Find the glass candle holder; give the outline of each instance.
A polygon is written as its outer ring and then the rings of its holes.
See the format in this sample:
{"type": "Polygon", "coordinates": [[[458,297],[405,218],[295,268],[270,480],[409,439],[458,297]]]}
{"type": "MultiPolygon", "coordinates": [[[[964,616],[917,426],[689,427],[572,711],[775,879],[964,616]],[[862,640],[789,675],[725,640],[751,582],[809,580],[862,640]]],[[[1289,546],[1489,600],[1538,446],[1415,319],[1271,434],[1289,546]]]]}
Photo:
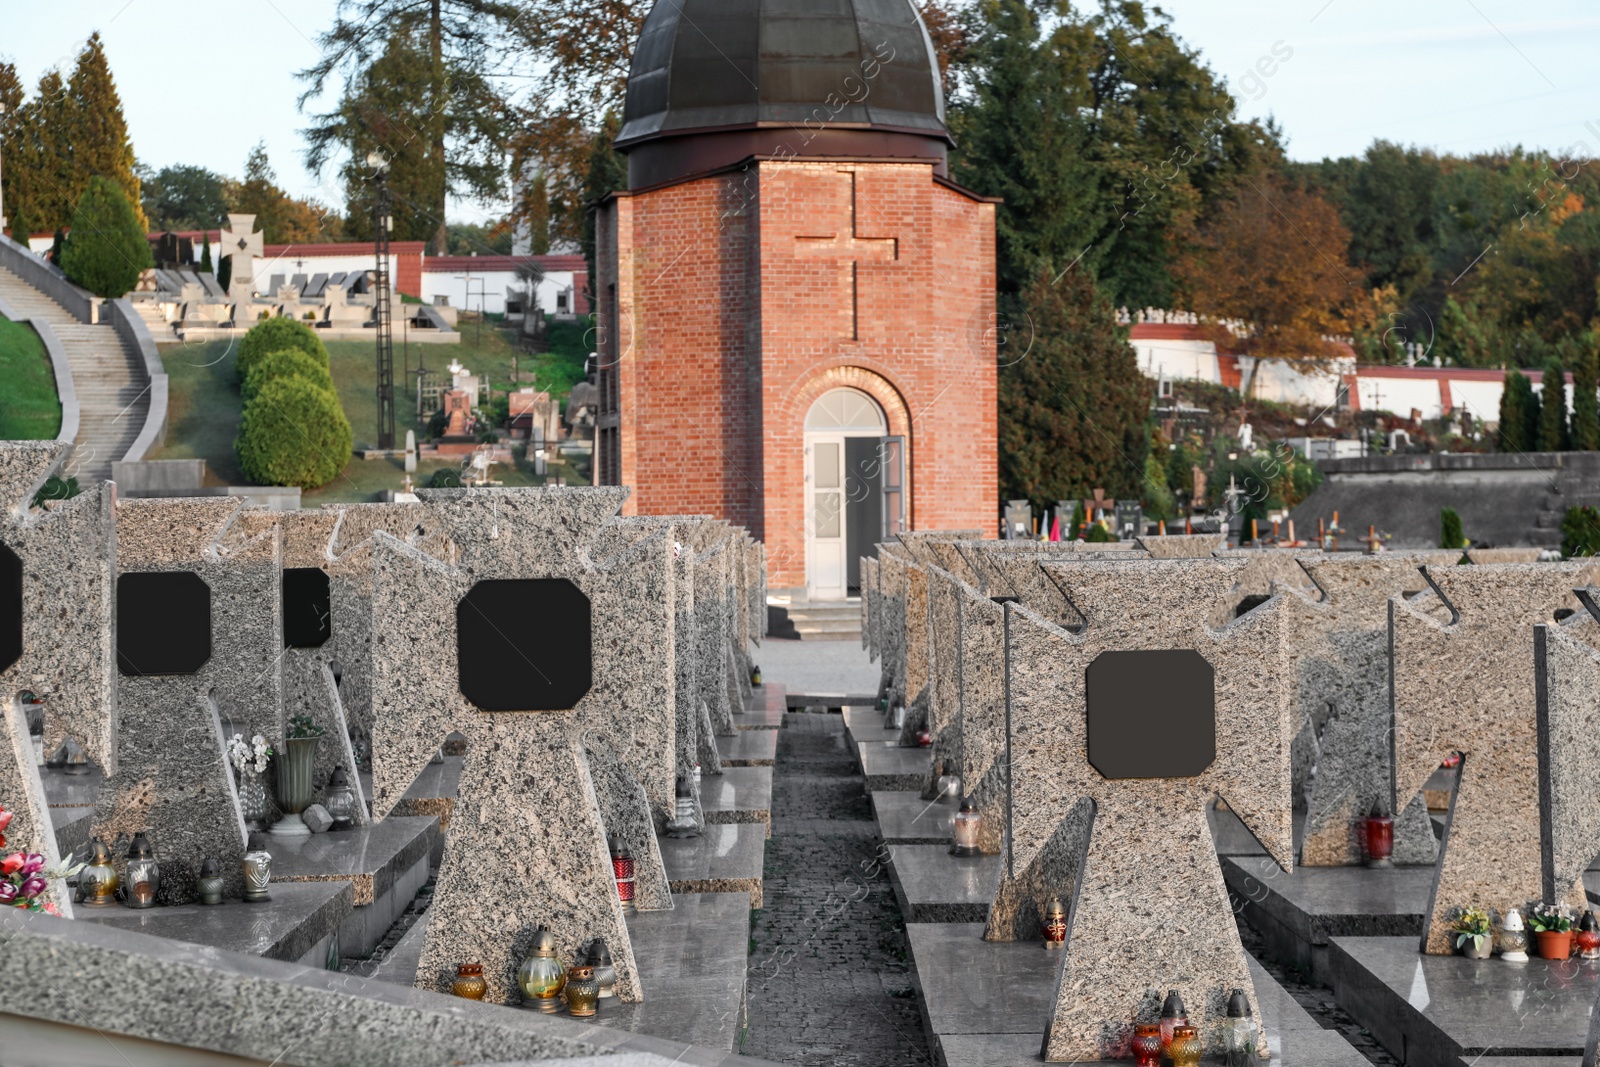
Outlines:
{"type": "Polygon", "coordinates": [[[1386,814],[1374,813],[1364,820],[1364,834],[1369,868],[1387,868],[1392,866],[1391,858],[1393,849],[1394,831],[1394,819],[1386,814]]]}
{"type": "Polygon", "coordinates": [[[223,903],[224,882],[215,859],[206,856],[202,862],[197,881],[199,901],[202,905],[219,905],[223,903]]]}
{"type": "Polygon", "coordinates": [[[1511,907],[1507,909],[1501,923],[1494,925],[1493,932],[1495,949],[1500,955],[1503,961],[1511,963],[1523,963],[1529,960],[1527,952],[1530,940],[1526,926],[1517,908],[1511,907]]]}
{"type": "Polygon", "coordinates": [[[953,830],[951,854],[964,857],[976,856],[980,853],[979,842],[982,818],[971,799],[963,799],[953,822],[953,830]]]}
{"type": "Polygon", "coordinates": [[[593,967],[583,964],[574,967],[567,981],[564,991],[569,1014],[575,1017],[590,1017],[596,1015],[599,996],[599,987],[593,967]]]}
{"type": "Polygon", "coordinates": [[[156,906],[156,897],[159,890],[160,871],[158,862],[144,832],[135,833],[126,857],[125,902],[128,907],[134,909],[144,909],[156,906]]]}
{"type": "Polygon", "coordinates": [[[1230,995],[1221,1029],[1226,1067],[1254,1067],[1259,1030],[1251,1012],[1247,998],[1241,989],[1235,988],[1230,995]]]}
{"type": "Polygon", "coordinates": [[[487,986],[480,963],[465,963],[458,966],[456,975],[452,982],[451,991],[452,995],[465,999],[482,1000],[487,992],[487,986]]]}
{"type": "Polygon", "coordinates": [[[334,768],[328,782],[323,806],[333,820],[333,829],[345,829],[353,825],[356,821],[358,806],[354,792],[343,766],[334,768]]]}
{"type": "Polygon", "coordinates": [[[596,938],[592,944],[588,955],[587,964],[594,969],[594,975],[599,987],[598,996],[602,999],[615,997],[616,970],[608,946],[603,938],[596,938]]]}
{"type": "Polygon", "coordinates": [[[1058,898],[1053,900],[1047,905],[1042,929],[1046,949],[1061,949],[1065,941],[1067,930],[1067,919],[1065,910],[1058,898]]]}
{"type": "Polygon", "coordinates": [[[1188,1025],[1189,1021],[1183,1000],[1177,989],[1170,989],[1164,1002],[1159,1022],[1164,1055],[1170,1057],[1170,1047],[1177,1029],[1188,1025]]]}
{"type": "Polygon", "coordinates": [[[1592,910],[1587,910],[1581,918],[1574,936],[1575,943],[1580,951],[1580,959],[1600,959],[1600,923],[1592,910]]]}
{"type": "Polygon", "coordinates": [[[267,834],[256,831],[249,836],[247,847],[242,863],[245,887],[243,897],[244,901],[251,903],[268,902],[271,898],[268,889],[271,880],[272,858],[267,849],[267,834]]]}
{"type": "Polygon", "coordinates": [[[565,966],[557,956],[553,933],[546,927],[540,926],[536,932],[532,952],[519,966],[517,980],[524,997],[524,1002],[545,1013],[557,1013],[560,1009],[560,995],[566,983],[567,973],[565,966]]]}
{"type": "Polygon", "coordinates": [[[1160,1026],[1155,1024],[1137,1024],[1131,1043],[1131,1048],[1135,1061],[1135,1067],[1160,1067],[1163,1045],[1160,1026]]]}
{"type": "Polygon", "coordinates": [[[631,853],[620,840],[613,838],[610,845],[610,855],[618,898],[625,914],[632,914],[635,907],[636,877],[636,865],[631,853]]]}
{"type": "Polygon", "coordinates": [[[1189,1025],[1174,1026],[1173,1036],[1168,1046],[1167,1054],[1174,1067],[1196,1067],[1205,1049],[1197,1028],[1189,1025]]]}

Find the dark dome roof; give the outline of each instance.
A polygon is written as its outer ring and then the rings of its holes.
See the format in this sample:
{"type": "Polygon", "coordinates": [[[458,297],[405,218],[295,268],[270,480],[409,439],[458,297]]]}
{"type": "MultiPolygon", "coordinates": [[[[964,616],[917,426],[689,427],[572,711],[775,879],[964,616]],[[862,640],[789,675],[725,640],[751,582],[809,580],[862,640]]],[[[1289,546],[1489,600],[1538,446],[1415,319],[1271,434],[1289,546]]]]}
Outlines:
{"type": "Polygon", "coordinates": [[[625,150],[645,140],[711,131],[769,127],[871,130],[911,134],[948,141],[942,88],[932,44],[911,0],[658,0],[646,19],[634,53],[618,147],[625,150]]]}

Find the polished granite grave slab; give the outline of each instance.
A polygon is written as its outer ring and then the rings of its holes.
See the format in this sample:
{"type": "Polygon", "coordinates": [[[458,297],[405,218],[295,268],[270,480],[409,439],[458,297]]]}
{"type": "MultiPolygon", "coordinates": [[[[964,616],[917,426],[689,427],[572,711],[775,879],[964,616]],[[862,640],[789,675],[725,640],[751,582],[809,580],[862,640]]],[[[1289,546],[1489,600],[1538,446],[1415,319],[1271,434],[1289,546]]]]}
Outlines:
{"type": "Polygon", "coordinates": [[[764,865],[765,839],[763,827],[749,823],[707,824],[701,836],[690,838],[659,837],[659,846],[672,893],[748,893],[749,908],[762,908],[762,881],[764,865]]]}
{"type": "Polygon", "coordinates": [[[847,738],[853,753],[857,751],[858,746],[863,742],[898,742],[900,730],[883,727],[884,715],[874,707],[845,707],[843,713],[847,738]]]}
{"type": "Polygon", "coordinates": [[[760,766],[772,766],[775,761],[778,734],[776,730],[755,729],[751,730],[736,730],[732,736],[719,736],[715,739],[723,767],[760,766]]]}
{"type": "MultiPolygon", "coordinates": [[[[1063,954],[1046,950],[1040,941],[983,942],[983,924],[910,924],[906,926],[914,970],[913,975],[929,1043],[939,1067],[1016,1067],[1040,1063],[1040,1050],[1063,954]]],[[[1368,1061],[1336,1032],[1323,1030],[1251,957],[1247,960],[1260,1002],[1252,1006],[1267,1036],[1273,1064],[1279,1067],[1364,1067],[1368,1061]]]]}
{"type": "Polygon", "coordinates": [[[738,767],[725,767],[721,775],[701,775],[701,804],[706,822],[713,824],[742,823],[758,823],[764,827],[764,837],[771,838],[771,801],[774,769],[768,766],[738,767]]]}
{"type": "Polygon", "coordinates": [[[954,794],[932,801],[923,799],[920,790],[881,790],[870,793],[880,838],[889,844],[950,844],[953,821],[959,802],[954,794]]]}
{"type": "Polygon", "coordinates": [[[671,911],[639,912],[628,918],[627,924],[644,992],[643,1003],[626,1004],[612,997],[601,1001],[594,1024],[717,1049],[734,1050],[744,1024],[746,978],[749,964],[750,900],[746,893],[676,893],[671,911]]]}
{"type": "Polygon", "coordinates": [[[240,953],[321,968],[327,965],[340,928],[354,909],[352,889],[348,881],[284,884],[274,881],[269,889],[271,901],[248,904],[233,899],[212,907],[196,904],[135,910],[119,906],[105,909],[75,908],[77,920],[240,953]]]}
{"type": "Polygon", "coordinates": [[[39,773],[48,805],[52,809],[94,807],[104,778],[103,773],[91,764],[86,774],[68,775],[63,768],[43,766],[39,767],[39,773]]]}
{"type": "MultiPolygon", "coordinates": [[[[1218,855],[1266,856],[1266,852],[1238,816],[1225,806],[1212,805],[1207,807],[1207,818],[1218,855]]],[[[1306,818],[1306,812],[1295,810],[1292,817],[1294,839],[1297,848],[1303,837],[1306,818]]]]}
{"type": "Polygon", "coordinates": [[[423,816],[390,817],[379,822],[305,837],[271,837],[274,883],[347,881],[352,886],[355,908],[340,930],[340,951],[346,958],[365,958],[373,950],[426,881],[439,834],[437,819],[423,816]]]}
{"type": "Polygon", "coordinates": [[[1329,946],[1329,971],[1336,1000],[1392,1054],[1411,1067],[1460,1067],[1459,1060],[1488,1054],[1521,1057],[1543,1055],[1569,1057],[1582,1055],[1600,975],[1592,961],[1553,962],[1534,958],[1523,964],[1507,964],[1497,957],[1474,961],[1460,956],[1425,955],[1418,952],[1418,936],[1401,937],[1334,937],[1329,946]]]}
{"type": "Polygon", "coordinates": [[[733,716],[734,725],[738,729],[780,729],[783,724],[783,717],[787,710],[784,687],[771,684],[754,687],[752,694],[745,702],[742,709],[736,709],[733,716]]]}
{"type": "Polygon", "coordinates": [[[91,832],[94,810],[92,806],[82,807],[50,807],[49,814],[53,826],[58,852],[63,859],[75,851],[87,847],[91,841],[91,832]]]}
{"type": "Polygon", "coordinates": [[[868,792],[918,790],[922,789],[929,773],[932,759],[931,747],[901,747],[897,742],[883,741],[864,741],[857,744],[857,757],[865,780],[865,787],[868,792]]]}
{"type": "Polygon", "coordinates": [[[1000,856],[959,857],[950,855],[948,843],[938,844],[898,844],[889,846],[891,883],[906,923],[956,923],[985,922],[995,892],[1000,856]]]}
{"type": "MultiPolygon", "coordinates": [[[[458,789],[464,756],[458,755],[446,755],[441,762],[426,765],[392,810],[389,816],[436,817],[441,830],[448,830],[458,789]]],[[[362,773],[362,781],[368,797],[372,796],[370,774],[362,773]]]]}
{"type": "Polygon", "coordinates": [[[1433,878],[1433,867],[1397,867],[1379,870],[1362,867],[1301,867],[1287,875],[1266,857],[1228,857],[1222,859],[1223,875],[1238,914],[1262,935],[1269,955],[1310,974],[1320,984],[1328,983],[1328,944],[1333,936],[1400,936],[1420,938],[1433,878]]]}

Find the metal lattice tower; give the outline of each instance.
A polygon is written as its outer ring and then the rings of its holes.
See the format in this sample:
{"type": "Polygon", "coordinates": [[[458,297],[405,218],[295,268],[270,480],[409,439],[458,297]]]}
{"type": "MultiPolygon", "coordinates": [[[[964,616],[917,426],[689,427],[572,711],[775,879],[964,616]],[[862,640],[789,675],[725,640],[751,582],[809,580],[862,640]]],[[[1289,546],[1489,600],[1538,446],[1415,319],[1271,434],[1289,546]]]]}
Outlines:
{"type": "Polygon", "coordinates": [[[378,420],[378,448],[386,450],[395,448],[396,431],[392,327],[391,284],[389,265],[390,234],[392,215],[385,167],[378,167],[376,175],[376,187],[374,201],[375,225],[376,279],[375,305],[378,420]]]}

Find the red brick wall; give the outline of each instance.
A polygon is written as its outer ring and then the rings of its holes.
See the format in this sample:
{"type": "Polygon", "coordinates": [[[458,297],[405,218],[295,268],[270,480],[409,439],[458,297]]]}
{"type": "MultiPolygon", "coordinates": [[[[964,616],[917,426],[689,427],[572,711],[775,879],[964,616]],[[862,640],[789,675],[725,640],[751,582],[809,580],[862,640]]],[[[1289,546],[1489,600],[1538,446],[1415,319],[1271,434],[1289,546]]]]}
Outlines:
{"type": "Polygon", "coordinates": [[[920,529],[994,526],[997,504],[994,207],[934,181],[931,164],[766,161],[739,172],[620,198],[606,208],[601,225],[615,225],[615,260],[603,241],[597,295],[603,322],[608,278],[617,277],[617,367],[621,412],[621,483],[635,487],[628,511],[640,514],[709,513],[746,526],[768,545],[770,587],[805,585],[803,420],[812,401],[832,387],[849,384],[874,396],[888,415],[892,432],[910,437],[910,527],[920,529]],[[851,259],[857,263],[852,302],[851,259]]]}

